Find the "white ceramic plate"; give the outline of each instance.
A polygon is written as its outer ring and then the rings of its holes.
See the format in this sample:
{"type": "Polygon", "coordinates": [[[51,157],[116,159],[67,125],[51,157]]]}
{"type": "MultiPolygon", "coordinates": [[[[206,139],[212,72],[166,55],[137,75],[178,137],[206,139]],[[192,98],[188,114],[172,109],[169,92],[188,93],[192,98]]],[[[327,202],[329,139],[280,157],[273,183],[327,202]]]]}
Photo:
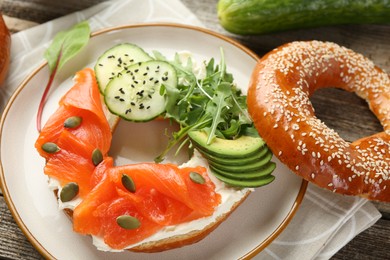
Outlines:
{"type": "MultiPolygon", "coordinates": [[[[251,257],[263,249],[285,228],[297,209],[305,192],[306,184],[278,162],[275,174],[277,179],[269,185],[258,189],[223,223],[205,239],[193,245],[160,253],[144,254],[127,252],[117,253],[109,253],[96,250],[89,237],[79,235],[73,232],[71,222],[57,207],[57,203],[52,193],[47,186],[47,178],[43,173],[44,159],[40,157],[34,148],[34,143],[38,135],[35,126],[36,113],[45,83],[48,78],[48,67],[44,64],[32,73],[19,87],[7,105],[1,121],[1,179],[3,192],[11,211],[19,225],[28,238],[41,254],[47,258],[68,259],[127,259],[131,258],[144,259],[233,259],[251,257]]],[[[196,60],[208,60],[214,56],[218,62],[220,55],[220,46],[224,51],[228,69],[234,76],[237,83],[245,90],[248,84],[251,72],[256,62],[256,55],[232,40],[204,29],[172,24],[149,24],[111,28],[95,33],[88,46],[74,59],[66,65],[56,79],[43,115],[43,123],[56,107],[59,99],[72,84],[71,77],[78,70],[86,66],[92,66],[100,54],[117,43],[130,42],[137,44],[147,51],[156,50],[171,58],[176,51],[187,50],[192,52],[196,60]]],[[[140,124],[121,122],[114,136],[112,152],[117,159],[117,163],[124,163],[130,154],[134,160],[152,159],[164,145],[163,126],[154,123],[140,124]],[[127,142],[120,143],[125,137],[127,142]]]]}

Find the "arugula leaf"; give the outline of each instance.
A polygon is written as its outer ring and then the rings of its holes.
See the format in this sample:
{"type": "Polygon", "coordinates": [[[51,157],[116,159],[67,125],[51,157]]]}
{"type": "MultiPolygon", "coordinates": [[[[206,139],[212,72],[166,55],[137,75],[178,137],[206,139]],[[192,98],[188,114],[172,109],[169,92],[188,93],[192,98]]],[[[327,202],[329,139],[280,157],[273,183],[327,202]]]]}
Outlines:
{"type": "Polygon", "coordinates": [[[231,84],[227,82],[221,82],[217,87],[216,92],[213,97],[212,102],[214,104],[211,104],[213,109],[212,110],[210,114],[214,116],[212,123],[208,132],[208,137],[207,142],[208,146],[216,136],[216,131],[219,124],[225,122],[225,120],[223,117],[223,109],[227,107],[229,107],[227,102],[226,100],[231,94],[231,84]]]}
{"type": "Polygon", "coordinates": [[[165,117],[173,120],[179,123],[180,127],[179,131],[172,133],[167,147],[154,161],[161,162],[170,149],[179,144],[179,150],[188,139],[187,132],[194,130],[204,130],[208,135],[207,144],[212,143],[215,138],[234,139],[242,135],[248,135],[255,136],[257,133],[247,111],[246,96],[241,95],[241,91],[236,88],[232,74],[228,73],[225,62],[223,50],[221,48],[221,59],[217,66],[213,57],[209,61],[203,63],[205,75],[203,78],[197,78],[195,74],[195,65],[191,58],[183,61],[177,53],[172,61],[167,60],[160,52],[154,52],[155,58],[164,60],[174,66],[177,72],[179,83],[177,89],[173,90],[162,88],[167,98],[167,104],[165,117]]]}
{"type": "Polygon", "coordinates": [[[49,91],[56,74],[63,66],[67,62],[77,54],[88,43],[90,36],[90,28],[88,22],[85,21],[75,25],[73,28],[66,31],[59,32],[54,38],[51,44],[45,52],[43,57],[47,60],[50,71],[50,76],[41,99],[39,106],[36,120],[36,124],[38,132],[42,131],[41,130],[41,119],[44,105],[49,91]]]}

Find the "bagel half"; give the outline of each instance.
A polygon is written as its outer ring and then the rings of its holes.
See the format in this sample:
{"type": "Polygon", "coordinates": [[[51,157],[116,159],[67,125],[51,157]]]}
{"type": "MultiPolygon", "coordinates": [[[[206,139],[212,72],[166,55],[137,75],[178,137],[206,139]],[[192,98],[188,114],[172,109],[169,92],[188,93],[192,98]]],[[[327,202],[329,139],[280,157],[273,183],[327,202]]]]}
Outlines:
{"type": "Polygon", "coordinates": [[[276,156],[295,173],[318,186],[340,194],[360,196],[373,200],[390,202],[390,115],[389,111],[390,99],[390,79],[387,73],[378,68],[372,61],[360,54],[331,42],[310,41],[304,42],[290,42],[275,49],[260,59],[253,73],[247,96],[248,110],[259,133],[276,156]],[[309,98],[316,90],[332,86],[337,87],[356,94],[367,102],[371,110],[381,123],[384,131],[360,139],[353,142],[349,142],[340,137],[334,130],[329,128],[315,116],[314,110],[309,98]]]}
{"type": "MultiPolygon", "coordinates": [[[[252,189],[238,189],[227,186],[212,175],[206,161],[196,150],[193,158],[189,161],[182,165],[183,167],[202,166],[206,168],[211,180],[215,183],[217,193],[221,194],[221,204],[216,207],[213,215],[177,225],[178,226],[168,226],[140,242],[128,246],[123,249],[136,252],[158,252],[176,248],[195,243],[206,237],[211,232],[221,224],[247,197],[251,193],[252,189]]],[[[77,199],[64,203],[58,199],[59,206],[72,220],[73,214],[73,210],[82,199],[77,199]]],[[[115,132],[116,127],[120,120],[120,118],[110,113],[102,101],[101,104],[106,118],[113,133],[115,132]]],[[[119,251],[109,247],[104,243],[102,238],[93,236],[93,242],[98,249],[104,251],[119,251]]],[[[56,180],[51,179],[50,186],[55,187],[55,195],[59,198],[61,188],[59,184],[56,184],[56,180]]]]}

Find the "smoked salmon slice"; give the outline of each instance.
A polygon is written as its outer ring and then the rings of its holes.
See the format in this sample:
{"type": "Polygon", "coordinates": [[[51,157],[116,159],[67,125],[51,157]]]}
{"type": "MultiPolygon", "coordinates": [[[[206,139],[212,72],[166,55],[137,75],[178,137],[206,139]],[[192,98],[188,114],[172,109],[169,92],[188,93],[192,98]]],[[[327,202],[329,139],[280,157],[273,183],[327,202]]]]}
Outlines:
{"type": "Polygon", "coordinates": [[[75,209],[73,213],[75,231],[84,234],[89,234],[103,237],[106,244],[115,249],[121,249],[126,246],[137,243],[166,226],[178,224],[202,217],[206,217],[212,215],[217,205],[219,205],[221,199],[219,194],[215,192],[215,186],[209,179],[205,168],[201,167],[192,168],[181,168],[172,164],[139,163],[135,164],[109,168],[102,180],[75,209]],[[116,223],[116,218],[123,215],[129,215],[138,219],[141,224],[139,228],[129,230],[121,227],[116,223]],[[134,193],[126,189],[121,182],[124,173],[134,181],[136,189],[134,193]],[[192,181],[188,173],[196,171],[206,180],[204,184],[199,184],[192,181]]]}
{"type": "Polygon", "coordinates": [[[79,139],[100,149],[103,154],[107,154],[111,144],[112,134],[108,123],[103,111],[99,92],[93,70],[88,68],[78,72],[75,77],[75,84],[62,98],[59,103],[59,108],[51,116],[40,133],[35,145],[40,155],[47,159],[51,155],[42,150],[42,144],[49,142],[57,143],[60,134],[66,129],[79,139]],[[74,128],[65,128],[64,123],[66,119],[77,116],[82,119],[81,124],[74,128]]]}
{"type": "Polygon", "coordinates": [[[79,187],[79,193],[82,198],[92,189],[91,176],[95,170],[95,166],[92,161],[91,157],[94,147],[77,138],[71,133],[68,131],[64,130],[58,139],[57,143],[61,150],[53,154],[47,162],[44,169],[44,173],[51,177],[53,177],[59,181],[62,187],[69,182],[76,182],[79,187]]]}

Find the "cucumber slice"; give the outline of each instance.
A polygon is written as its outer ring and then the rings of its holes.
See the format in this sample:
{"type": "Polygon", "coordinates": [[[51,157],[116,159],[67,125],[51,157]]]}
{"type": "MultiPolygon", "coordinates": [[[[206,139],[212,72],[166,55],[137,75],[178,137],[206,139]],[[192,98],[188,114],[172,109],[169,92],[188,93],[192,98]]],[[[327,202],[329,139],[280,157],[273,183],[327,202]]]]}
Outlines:
{"type": "Polygon", "coordinates": [[[97,61],[94,68],[96,76],[100,91],[103,95],[108,82],[128,67],[137,63],[152,60],[152,58],[141,48],[136,45],[128,43],[124,43],[115,46],[109,49],[100,56],[97,61]]]}
{"type": "Polygon", "coordinates": [[[168,63],[163,61],[148,61],[146,62],[141,62],[135,65],[129,67],[109,82],[105,90],[104,99],[107,106],[110,111],[126,120],[140,122],[149,121],[165,112],[165,96],[160,94],[160,89],[162,85],[172,88],[177,88],[177,76],[174,67],[168,63]]]}

